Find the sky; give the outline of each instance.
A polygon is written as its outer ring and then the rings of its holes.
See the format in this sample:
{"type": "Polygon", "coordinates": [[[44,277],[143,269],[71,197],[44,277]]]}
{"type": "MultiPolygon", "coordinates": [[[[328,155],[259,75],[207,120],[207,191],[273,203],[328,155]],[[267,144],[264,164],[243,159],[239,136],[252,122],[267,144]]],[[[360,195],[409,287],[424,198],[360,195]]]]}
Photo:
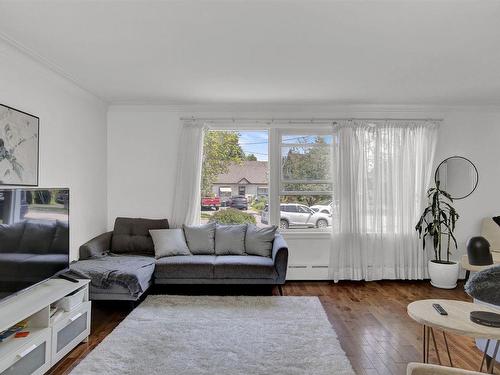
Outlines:
{"type": "MultiPolygon", "coordinates": [[[[256,156],[259,161],[268,161],[268,131],[239,131],[239,144],[245,153],[246,155],[253,154],[256,156]]],[[[313,135],[308,135],[295,134],[283,136],[282,143],[301,143],[306,144],[314,143],[317,136],[313,135]]],[[[328,144],[331,144],[333,137],[330,135],[322,135],[323,140],[328,144]]]]}
{"type": "Polygon", "coordinates": [[[256,156],[259,161],[268,161],[268,131],[240,131],[239,143],[246,155],[253,154],[256,156]]]}

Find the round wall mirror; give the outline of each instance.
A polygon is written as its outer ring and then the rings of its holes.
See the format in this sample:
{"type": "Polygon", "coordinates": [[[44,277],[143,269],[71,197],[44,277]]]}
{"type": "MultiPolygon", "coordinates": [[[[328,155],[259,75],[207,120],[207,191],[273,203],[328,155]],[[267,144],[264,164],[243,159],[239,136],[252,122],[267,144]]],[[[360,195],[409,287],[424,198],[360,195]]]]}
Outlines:
{"type": "Polygon", "coordinates": [[[441,190],[448,192],[454,200],[466,198],[468,196],[475,190],[478,184],[478,172],[476,166],[467,158],[459,156],[452,156],[442,161],[437,168],[435,174],[435,179],[436,185],[439,180],[441,190]]]}

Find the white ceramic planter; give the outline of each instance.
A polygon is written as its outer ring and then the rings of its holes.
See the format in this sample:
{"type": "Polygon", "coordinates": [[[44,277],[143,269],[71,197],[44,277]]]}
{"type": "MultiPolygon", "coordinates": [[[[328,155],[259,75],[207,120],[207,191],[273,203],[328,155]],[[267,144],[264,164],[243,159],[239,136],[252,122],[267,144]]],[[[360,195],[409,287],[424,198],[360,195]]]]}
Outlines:
{"type": "Polygon", "coordinates": [[[453,289],[457,286],[457,282],[459,273],[459,264],[454,262],[449,264],[438,263],[429,260],[428,266],[429,274],[431,279],[431,283],[434,287],[446,289],[453,289]]]}

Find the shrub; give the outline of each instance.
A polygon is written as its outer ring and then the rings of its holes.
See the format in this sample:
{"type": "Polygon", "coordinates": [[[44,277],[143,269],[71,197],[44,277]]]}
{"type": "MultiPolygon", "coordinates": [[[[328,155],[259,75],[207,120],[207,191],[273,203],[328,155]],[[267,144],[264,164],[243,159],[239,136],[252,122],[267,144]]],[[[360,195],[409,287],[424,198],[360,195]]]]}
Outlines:
{"type": "Polygon", "coordinates": [[[212,222],[216,222],[222,224],[256,224],[255,217],[251,214],[232,208],[227,209],[218,211],[214,213],[211,217],[209,221],[212,222]]]}
{"type": "Polygon", "coordinates": [[[260,212],[261,211],[264,209],[267,203],[265,199],[260,199],[258,200],[254,200],[256,201],[252,202],[251,207],[255,210],[260,212]]]}
{"type": "Polygon", "coordinates": [[[212,216],[212,214],[211,213],[201,212],[201,219],[207,219],[209,220],[212,216]]]}

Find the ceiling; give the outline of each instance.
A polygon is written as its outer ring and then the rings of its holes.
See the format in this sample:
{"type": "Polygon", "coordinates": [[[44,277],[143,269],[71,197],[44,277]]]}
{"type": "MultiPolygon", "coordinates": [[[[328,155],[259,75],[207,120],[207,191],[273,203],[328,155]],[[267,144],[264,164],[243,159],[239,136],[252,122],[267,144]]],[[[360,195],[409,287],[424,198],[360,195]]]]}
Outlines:
{"type": "Polygon", "coordinates": [[[111,103],[207,104],[214,103],[333,104],[500,105],[500,1],[421,0],[367,1],[289,1],[271,0],[185,1],[22,0],[0,0],[0,36],[30,52],[89,91],[111,103]]]}

